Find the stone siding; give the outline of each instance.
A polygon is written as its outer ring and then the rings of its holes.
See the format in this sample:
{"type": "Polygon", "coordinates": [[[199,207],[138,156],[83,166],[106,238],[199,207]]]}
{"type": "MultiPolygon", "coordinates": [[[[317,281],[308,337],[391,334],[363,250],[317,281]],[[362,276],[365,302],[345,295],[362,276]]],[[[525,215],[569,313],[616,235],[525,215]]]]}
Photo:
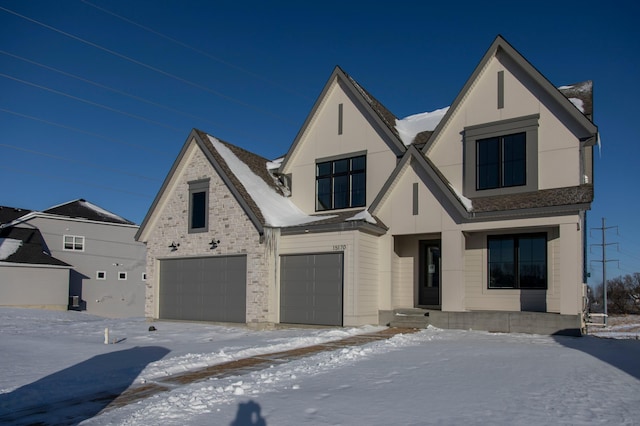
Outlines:
{"type": "Polygon", "coordinates": [[[147,242],[147,284],[145,314],[147,318],[158,318],[157,305],[157,296],[159,281],[157,275],[158,259],[205,256],[218,256],[244,254],[247,256],[247,286],[246,317],[248,323],[259,323],[268,321],[268,291],[266,258],[258,231],[223,181],[199,148],[192,146],[193,152],[183,157],[184,165],[176,170],[171,183],[167,187],[166,200],[158,204],[157,219],[147,242]],[[210,178],[209,187],[209,201],[208,232],[188,233],[189,199],[189,181],[210,178]],[[213,239],[220,240],[218,247],[212,250],[209,243],[213,239]],[[173,253],[168,246],[173,242],[180,245],[173,253]]]}

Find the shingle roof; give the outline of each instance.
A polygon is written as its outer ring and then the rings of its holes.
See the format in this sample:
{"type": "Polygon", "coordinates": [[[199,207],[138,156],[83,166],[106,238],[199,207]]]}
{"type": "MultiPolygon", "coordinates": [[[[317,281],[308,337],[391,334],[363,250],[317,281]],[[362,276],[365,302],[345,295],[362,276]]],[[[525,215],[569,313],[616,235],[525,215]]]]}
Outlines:
{"type": "Polygon", "coordinates": [[[80,218],[102,222],[124,224],[133,225],[134,223],[117,215],[103,209],[90,203],[83,199],[78,199],[43,211],[43,213],[53,214],[73,218],[80,218]]]}
{"type": "Polygon", "coordinates": [[[587,204],[593,201],[594,193],[593,185],[586,184],[578,186],[540,190],[532,192],[476,198],[472,200],[474,213],[503,211],[561,206],[581,204],[587,204]]]}
{"type": "Polygon", "coordinates": [[[9,227],[0,230],[0,238],[12,239],[22,241],[22,244],[18,250],[2,261],[4,262],[26,264],[35,264],[61,266],[70,266],[70,265],[58,259],[51,256],[46,252],[43,238],[39,230],[34,228],[9,227]]]}
{"type": "Polygon", "coordinates": [[[31,210],[28,210],[19,208],[3,206],[0,206],[0,225],[11,222],[31,212],[31,210]]]}

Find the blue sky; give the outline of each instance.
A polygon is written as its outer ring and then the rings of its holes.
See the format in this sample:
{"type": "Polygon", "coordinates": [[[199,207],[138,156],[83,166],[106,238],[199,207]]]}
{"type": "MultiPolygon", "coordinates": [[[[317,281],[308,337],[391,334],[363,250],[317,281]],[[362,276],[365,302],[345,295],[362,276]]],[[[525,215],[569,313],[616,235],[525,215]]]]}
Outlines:
{"type": "MultiPolygon", "coordinates": [[[[608,250],[607,258],[620,261],[607,263],[608,277],[640,271],[640,229],[636,218],[640,209],[639,173],[640,143],[633,127],[638,113],[640,62],[640,32],[636,20],[640,13],[640,3],[632,1],[539,2],[525,10],[510,1],[481,2],[353,1],[301,2],[76,0],[0,0],[0,205],[40,210],[80,197],[140,224],[189,132],[193,127],[272,159],[286,152],[335,65],[339,65],[399,117],[449,106],[497,34],[501,34],[556,86],[594,80],[594,117],[601,133],[602,153],[596,160],[596,198],[589,216],[589,228],[600,228],[602,216],[612,228],[607,233],[608,250]]],[[[602,262],[590,262],[591,284],[602,280],[602,262]]],[[[589,244],[601,244],[601,231],[593,229],[589,244]]],[[[591,260],[601,259],[600,246],[592,246],[591,260]]]]}

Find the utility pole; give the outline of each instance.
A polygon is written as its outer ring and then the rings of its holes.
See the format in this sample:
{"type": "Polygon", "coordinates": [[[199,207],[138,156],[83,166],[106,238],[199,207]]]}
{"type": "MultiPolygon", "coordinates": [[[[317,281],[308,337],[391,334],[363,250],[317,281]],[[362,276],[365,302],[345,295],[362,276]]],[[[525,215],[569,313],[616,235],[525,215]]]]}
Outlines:
{"type": "Polygon", "coordinates": [[[602,244],[592,244],[598,246],[602,246],[602,260],[593,260],[597,262],[602,262],[603,276],[602,274],[603,286],[603,291],[604,317],[603,321],[605,326],[607,325],[608,311],[607,291],[606,270],[606,266],[607,262],[618,261],[613,259],[606,259],[606,249],[607,245],[616,245],[619,243],[606,243],[606,232],[608,229],[619,228],[616,226],[606,227],[606,220],[603,216],[602,221],[602,228],[592,228],[601,230],[602,238],[602,244]]]}

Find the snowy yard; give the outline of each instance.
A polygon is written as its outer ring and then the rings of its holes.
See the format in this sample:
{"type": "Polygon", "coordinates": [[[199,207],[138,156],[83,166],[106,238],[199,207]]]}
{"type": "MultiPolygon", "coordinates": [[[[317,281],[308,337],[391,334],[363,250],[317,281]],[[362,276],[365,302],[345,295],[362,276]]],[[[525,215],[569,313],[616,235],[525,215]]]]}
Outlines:
{"type": "Polygon", "coordinates": [[[345,425],[498,424],[521,425],[558,424],[584,425],[599,424],[633,425],[640,420],[640,319],[627,316],[619,326],[612,318],[609,328],[598,332],[603,338],[588,336],[581,338],[430,329],[360,346],[340,349],[282,363],[275,361],[266,368],[230,378],[206,380],[173,388],[120,408],[101,411],[129,385],[141,386],[180,372],[239,359],[348,337],[381,329],[373,327],[343,329],[323,328],[296,328],[256,331],[243,327],[226,327],[191,323],[155,322],[156,331],[147,331],[151,324],[142,319],[105,319],[80,313],[0,308],[0,424],[31,424],[142,425],[345,425]],[[108,327],[115,344],[104,344],[104,329],[108,327]]]}

